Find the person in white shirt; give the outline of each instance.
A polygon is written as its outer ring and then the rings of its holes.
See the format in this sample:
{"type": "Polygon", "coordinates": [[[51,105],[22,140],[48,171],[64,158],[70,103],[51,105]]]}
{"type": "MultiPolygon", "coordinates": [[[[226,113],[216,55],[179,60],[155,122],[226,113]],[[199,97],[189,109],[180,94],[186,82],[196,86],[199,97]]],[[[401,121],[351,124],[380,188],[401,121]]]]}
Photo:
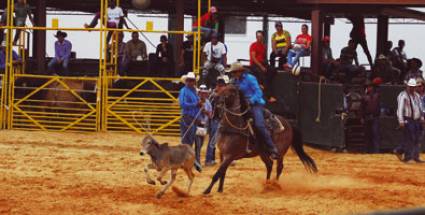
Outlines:
{"type": "Polygon", "coordinates": [[[403,130],[404,136],[403,140],[400,144],[394,151],[399,159],[404,162],[408,162],[413,160],[419,163],[424,162],[419,159],[420,146],[419,142],[421,131],[421,125],[424,121],[424,119],[421,102],[421,97],[415,90],[417,83],[416,79],[412,78],[407,83],[406,90],[402,91],[399,95],[397,99],[398,103],[397,116],[400,128],[404,129],[403,130]]]}
{"type": "Polygon", "coordinates": [[[222,42],[218,41],[218,35],[216,34],[212,34],[211,37],[211,42],[206,43],[206,44],[203,51],[207,59],[204,65],[201,78],[201,84],[205,84],[210,87],[212,86],[210,85],[215,85],[216,77],[218,76],[212,77],[208,73],[213,69],[214,69],[220,73],[219,75],[224,75],[225,68],[224,65],[227,65],[227,51],[226,47],[222,42]]]}

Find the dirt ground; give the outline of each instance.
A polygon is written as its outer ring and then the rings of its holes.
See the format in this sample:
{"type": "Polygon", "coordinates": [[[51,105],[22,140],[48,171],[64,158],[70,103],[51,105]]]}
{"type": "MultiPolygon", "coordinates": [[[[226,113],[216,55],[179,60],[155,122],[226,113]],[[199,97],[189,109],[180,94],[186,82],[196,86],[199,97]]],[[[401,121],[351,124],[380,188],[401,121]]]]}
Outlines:
{"type": "MultiPolygon", "coordinates": [[[[289,152],[285,159],[284,173],[280,181],[270,184],[265,183],[265,168],[259,159],[247,159],[239,161],[229,169],[223,193],[213,192],[209,197],[201,194],[208,184],[213,173],[217,167],[204,168],[203,173],[198,173],[190,197],[179,197],[171,189],[159,200],[154,197],[160,186],[147,185],[144,179],[143,166],[148,160],[138,155],[141,136],[134,134],[93,133],[89,134],[11,131],[0,131],[0,214],[162,214],[314,214],[357,214],[371,211],[425,206],[425,164],[402,164],[392,155],[374,155],[338,154],[307,148],[307,152],[316,160],[320,171],[316,176],[306,172],[295,154],[289,152]]],[[[186,189],[186,176],[180,171],[175,186],[182,189],[186,189]]],[[[178,138],[160,137],[159,140],[177,144],[178,138]]]]}

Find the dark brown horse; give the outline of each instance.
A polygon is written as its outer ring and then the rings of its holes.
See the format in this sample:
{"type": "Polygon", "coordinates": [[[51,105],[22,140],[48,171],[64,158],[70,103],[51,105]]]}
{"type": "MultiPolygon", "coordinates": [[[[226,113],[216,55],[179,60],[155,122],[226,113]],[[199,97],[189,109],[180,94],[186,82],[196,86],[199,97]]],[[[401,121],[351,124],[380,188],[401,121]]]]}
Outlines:
{"type": "MultiPolygon", "coordinates": [[[[223,192],[223,187],[227,169],[232,162],[239,159],[260,156],[266,167],[267,171],[267,180],[270,180],[273,165],[273,161],[269,157],[265,150],[262,143],[257,143],[252,146],[252,150],[247,150],[248,144],[255,142],[250,135],[249,127],[243,115],[248,111],[248,107],[239,99],[243,98],[239,90],[235,86],[229,85],[222,92],[218,94],[218,107],[222,112],[222,118],[220,122],[220,128],[217,135],[217,143],[220,150],[221,164],[219,168],[214,175],[211,183],[208,188],[203,193],[208,195],[217,181],[220,180],[218,192],[223,192]]],[[[317,168],[314,161],[304,150],[302,136],[299,130],[292,127],[283,117],[278,117],[285,129],[280,132],[275,132],[272,137],[275,144],[279,152],[279,156],[277,160],[277,169],[276,180],[278,180],[283,170],[283,159],[290,146],[292,147],[308,171],[313,172],[317,172],[317,168]]]]}

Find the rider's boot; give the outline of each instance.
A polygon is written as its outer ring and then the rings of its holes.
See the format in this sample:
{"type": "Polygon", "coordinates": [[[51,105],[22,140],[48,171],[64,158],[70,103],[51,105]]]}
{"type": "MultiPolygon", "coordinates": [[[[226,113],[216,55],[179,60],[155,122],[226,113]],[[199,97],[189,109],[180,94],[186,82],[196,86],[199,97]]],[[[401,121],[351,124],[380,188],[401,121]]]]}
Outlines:
{"type": "Polygon", "coordinates": [[[271,159],[276,160],[279,158],[279,153],[276,147],[277,146],[272,145],[274,146],[270,148],[272,149],[269,150],[270,156],[271,159]]]}

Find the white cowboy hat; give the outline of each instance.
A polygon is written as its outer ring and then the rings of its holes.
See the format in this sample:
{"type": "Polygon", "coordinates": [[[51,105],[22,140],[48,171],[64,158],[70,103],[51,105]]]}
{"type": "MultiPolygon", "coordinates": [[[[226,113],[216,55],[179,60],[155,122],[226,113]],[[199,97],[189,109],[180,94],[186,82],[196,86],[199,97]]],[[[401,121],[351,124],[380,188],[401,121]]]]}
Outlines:
{"type": "Polygon", "coordinates": [[[240,71],[245,70],[245,69],[241,63],[239,62],[234,62],[236,63],[232,63],[229,69],[228,69],[224,72],[228,73],[236,71],[240,71]]]}
{"type": "Polygon", "coordinates": [[[412,78],[408,80],[407,85],[407,86],[412,87],[416,87],[417,86],[417,82],[416,79],[412,78]]]}
{"type": "Polygon", "coordinates": [[[201,84],[203,85],[200,85],[199,90],[200,93],[209,93],[210,92],[206,85],[205,84],[201,84]]]}
{"type": "Polygon", "coordinates": [[[182,82],[185,83],[187,79],[196,80],[196,77],[194,73],[192,72],[188,72],[187,74],[182,76],[181,79],[182,82]]]}

